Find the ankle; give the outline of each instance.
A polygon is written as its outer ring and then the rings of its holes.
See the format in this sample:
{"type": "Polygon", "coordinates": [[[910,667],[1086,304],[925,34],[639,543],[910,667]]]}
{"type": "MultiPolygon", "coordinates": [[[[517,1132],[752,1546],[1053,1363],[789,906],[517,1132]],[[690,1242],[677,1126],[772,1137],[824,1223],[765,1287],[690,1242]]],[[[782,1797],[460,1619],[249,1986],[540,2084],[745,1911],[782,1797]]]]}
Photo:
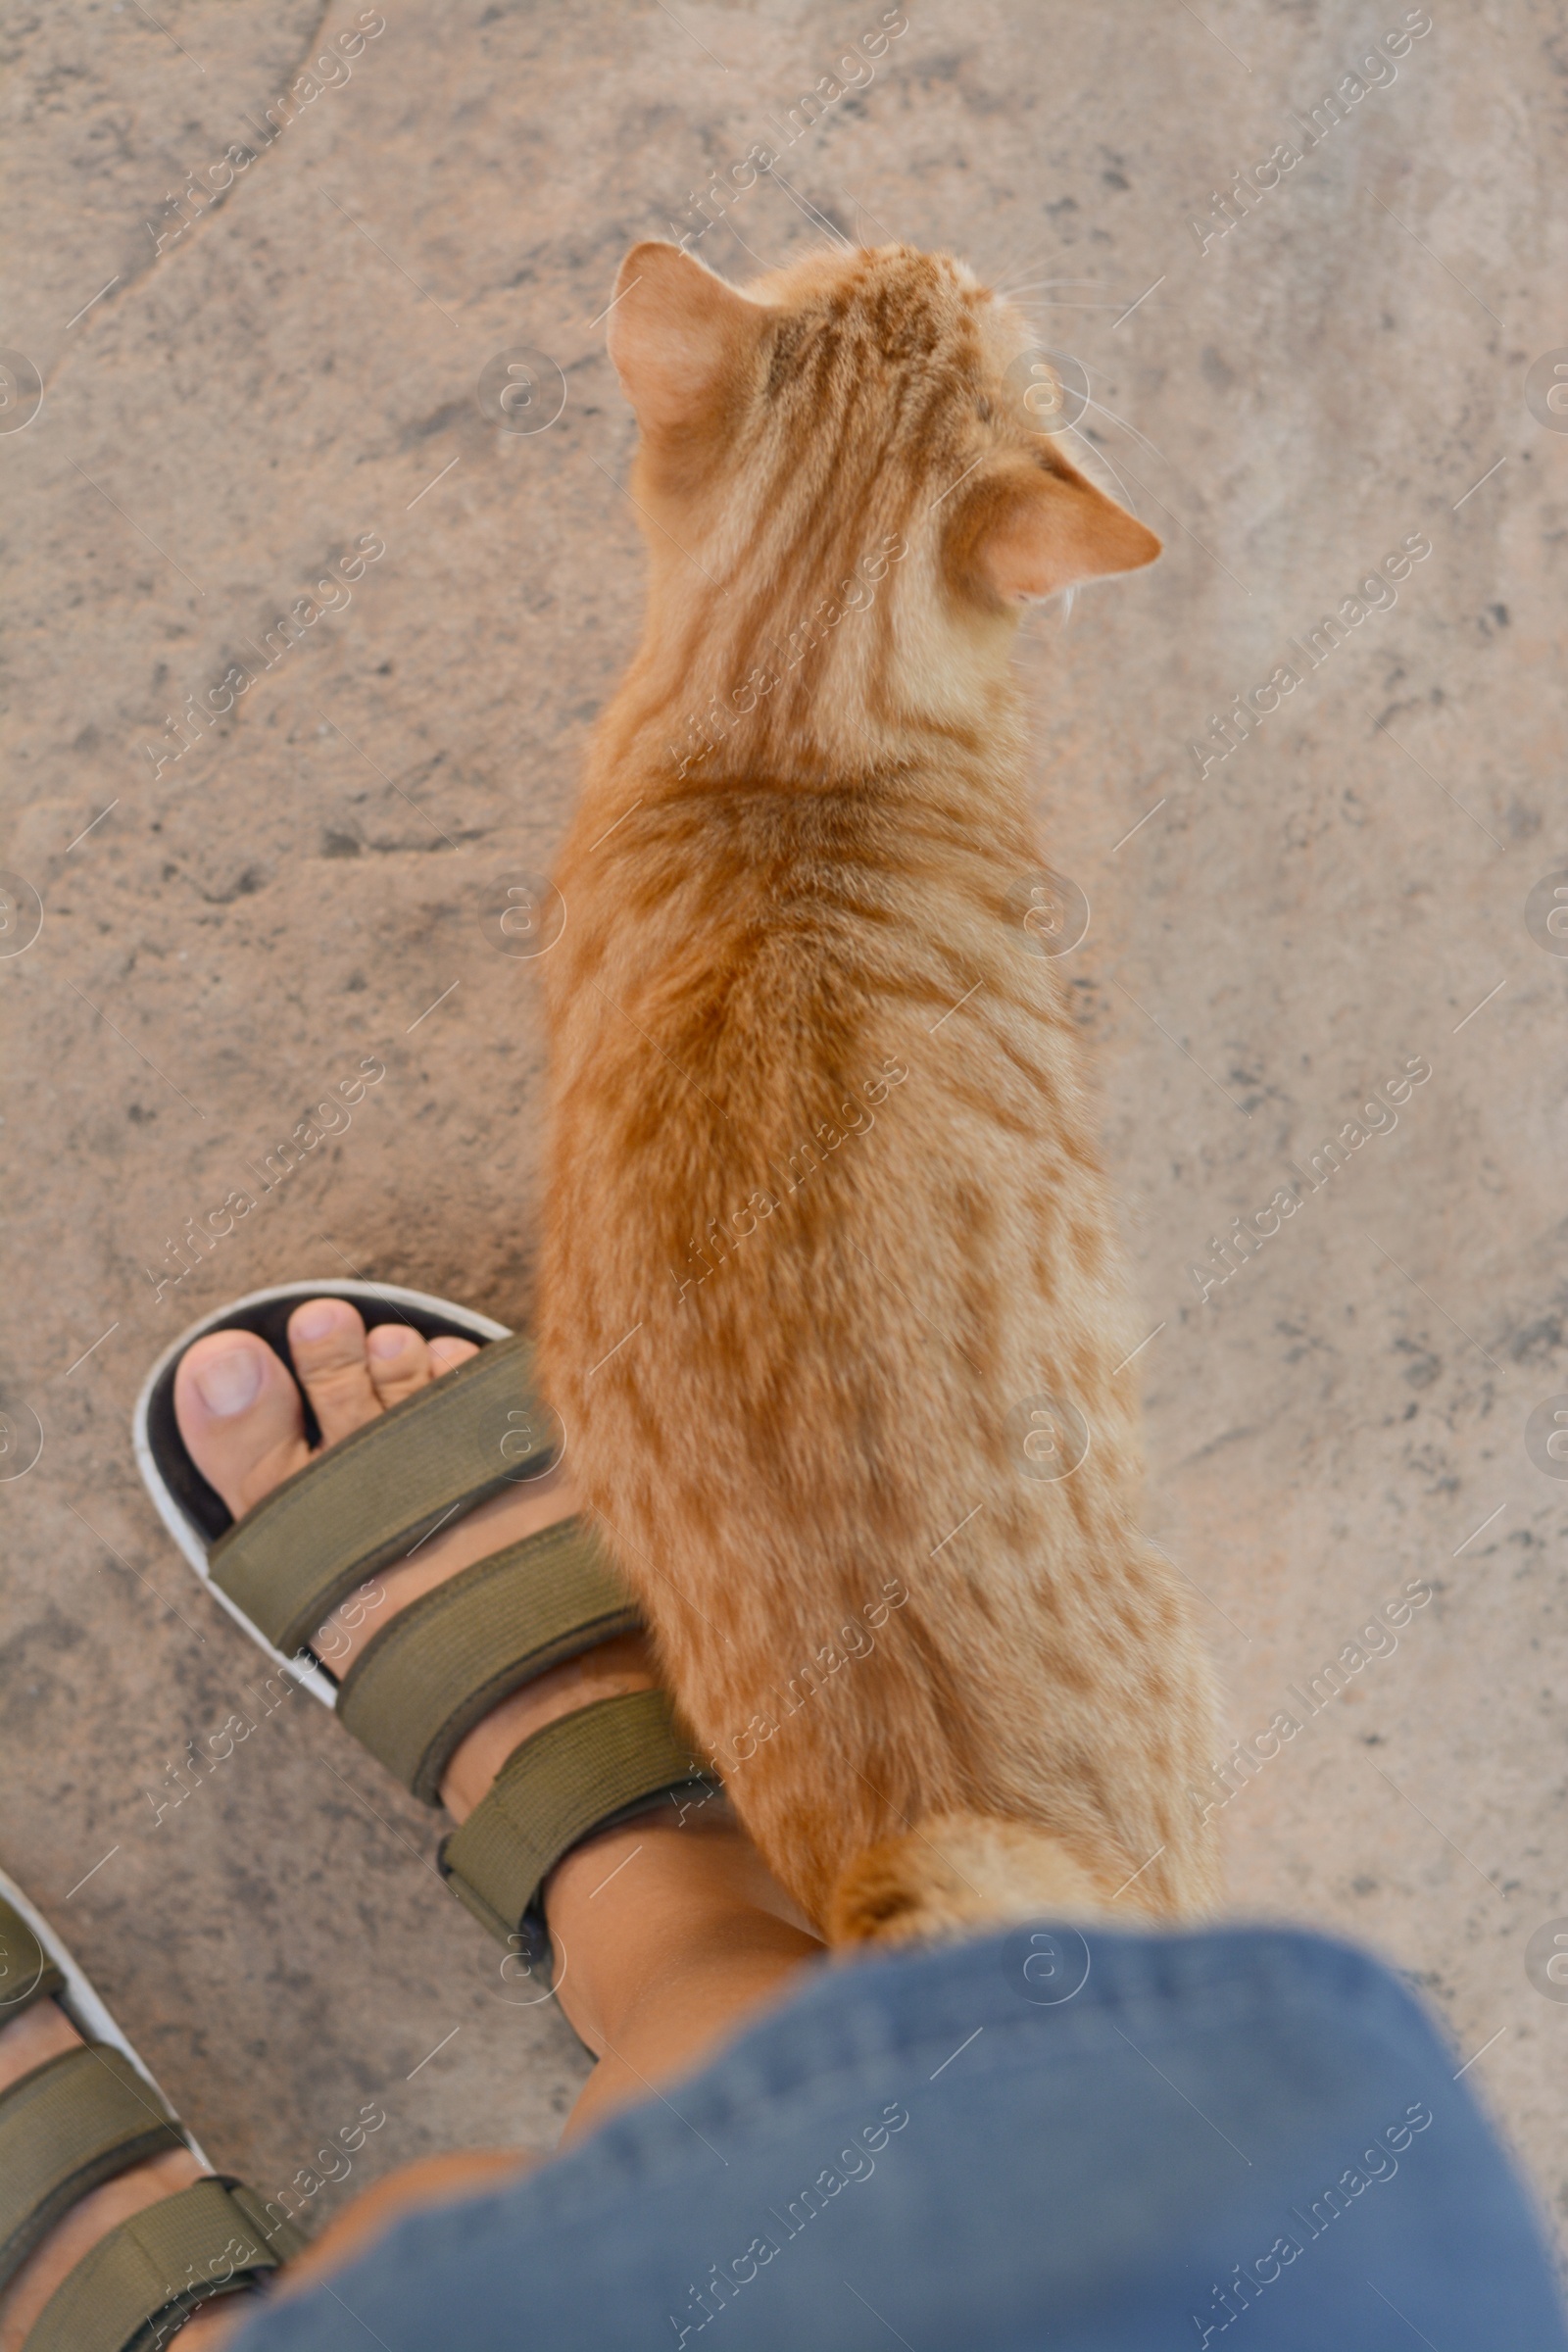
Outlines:
{"type": "Polygon", "coordinates": [[[708,2062],[722,2043],[790,1993],[803,1966],[821,1953],[815,1940],[772,1918],[755,1914],[749,1931],[723,1936],[695,1937],[683,1947],[664,1951],[642,1984],[606,2018],[584,2024],[563,1997],[569,2019],[599,2061],[564,2127],[564,2140],[572,2142],[618,2109],[636,2104],[708,2062]]]}
{"type": "Polygon", "coordinates": [[[654,1811],[589,1839],[563,1859],[545,1886],[545,1913],[556,1954],[556,1988],[563,2010],[595,2055],[621,2052],[648,2078],[679,2070],[705,2045],[763,1999],[823,1946],[769,1873],[744,1831],[727,1815],[676,1825],[654,1811]]]}

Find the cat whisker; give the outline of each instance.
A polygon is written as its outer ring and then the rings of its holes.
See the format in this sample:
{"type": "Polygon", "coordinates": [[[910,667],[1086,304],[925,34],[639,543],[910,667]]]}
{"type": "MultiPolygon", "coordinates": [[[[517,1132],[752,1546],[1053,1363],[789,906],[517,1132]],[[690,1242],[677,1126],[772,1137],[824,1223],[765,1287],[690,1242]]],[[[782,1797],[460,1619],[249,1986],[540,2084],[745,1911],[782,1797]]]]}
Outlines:
{"type": "Polygon", "coordinates": [[[1122,504],[1130,514],[1137,515],[1138,510],[1135,502],[1128,493],[1119,473],[1112,463],[1100,448],[1077,430],[1076,426],[1067,427],[1111,477],[1115,485],[1122,504]]]}
{"type": "Polygon", "coordinates": [[[1098,303],[1067,301],[1045,301],[1033,300],[1025,301],[1019,298],[1009,298],[1013,307],[1026,312],[1041,308],[1059,308],[1066,307],[1099,310],[1124,310],[1125,306],[1114,303],[1098,303]]]}
{"type": "Polygon", "coordinates": [[[775,164],[768,167],[769,173],[775,183],[788,198],[817,228],[828,236],[839,251],[850,252],[856,250],[853,241],[846,237],[836,224],[815,207],[778,172],[775,164]]]}
{"type": "MultiPolygon", "coordinates": [[[[855,197],[839,183],[834,183],[851,204],[855,206],[858,212],[872,220],[890,244],[899,242],[894,233],[858,199],[855,197]]],[[[861,250],[869,250],[857,227],[857,241],[861,250]]]]}
{"type": "Polygon", "coordinates": [[[1063,629],[1070,621],[1079,589],[1075,583],[1045,597],[1031,600],[1026,607],[1017,631],[1020,643],[1037,634],[1030,626],[1037,612],[1043,619],[1054,616],[1063,629]]]}
{"type": "Polygon", "coordinates": [[[1085,408],[1093,410],[1126,431],[1137,441],[1167,466],[1172,463],[1152,441],[1131,423],[1086,393],[1083,397],[1085,408]]]}
{"type": "Polygon", "coordinates": [[[995,289],[1000,299],[1011,300],[1033,291],[1066,285],[1098,285],[1103,282],[1097,279],[1056,278],[1046,280],[1027,281],[1015,287],[995,289]]]}
{"type": "Polygon", "coordinates": [[[1172,463],[1141,430],[1100,402],[1090,399],[1088,404],[1112,422],[1120,426],[1144,447],[1167,465],[1172,463]]]}
{"type": "Polygon", "coordinates": [[[734,239],[760,266],[764,272],[769,272],[781,265],[770,262],[757,251],[739,232],[734,226],[733,220],[727,219],[725,224],[734,239]]]}
{"type": "Polygon", "coordinates": [[[1188,478],[1167,455],[1137,427],[1104,405],[1085,395],[1086,406],[1095,410],[1113,423],[1118,425],[1184,480],[1188,478]]]}

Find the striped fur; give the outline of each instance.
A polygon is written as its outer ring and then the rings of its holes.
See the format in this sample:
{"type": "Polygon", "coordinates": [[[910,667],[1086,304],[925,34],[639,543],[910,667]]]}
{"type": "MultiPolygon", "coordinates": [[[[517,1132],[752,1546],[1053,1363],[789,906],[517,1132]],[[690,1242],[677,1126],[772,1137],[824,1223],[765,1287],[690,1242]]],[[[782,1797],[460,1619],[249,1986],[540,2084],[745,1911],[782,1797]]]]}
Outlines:
{"type": "Polygon", "coordinates": [[[650,604],[642,646],[598,730],[558,877],[567,923],[551,958],[552,1133],[541,1317],[542,1366],[581,1481],[654,1627],[663,1673],[774,1872],[835,1940],[910,1937],[1004,1915],[1103,1909],[1136,1872],[1114,1914],[1192,1915],[1216,1896],[1214,1845],[1188,1794],[1210,1758],[1208,1675],[1182,1588],[1136,1533],[1140,1470],[1130,1324],[1079,1049],[1055,962],[1021,952],[1016,885],[1044,861],[1029,819],[1021,716],[1008,660],[1021,599],[1150,561],[1158,543],[1039,435],[1005,372],[1028,341],[1022,323],[956,262],[901,246],[817,256],[737,293],[669,246],[638,246],[623,265],[610,346],[643,429],[632,489],[649,522],[650,604]],[[1014,1407],[1040,1391],[1069,1397],[1093,1431],[1089,1458],[1056,1484],[1021,1476],[1014,1407]]]}

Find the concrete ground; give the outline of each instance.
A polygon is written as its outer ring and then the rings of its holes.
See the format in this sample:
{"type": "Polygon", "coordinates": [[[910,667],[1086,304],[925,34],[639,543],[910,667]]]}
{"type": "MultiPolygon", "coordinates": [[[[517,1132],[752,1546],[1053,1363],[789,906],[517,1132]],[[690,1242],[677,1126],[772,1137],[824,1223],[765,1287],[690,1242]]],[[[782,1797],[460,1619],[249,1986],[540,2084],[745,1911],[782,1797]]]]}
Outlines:
{"type": "Polygon", "coordinates": [[[759,140],[780,159],[698,249],[730,275],[797,254],[831,229],[953,248],[1039,302],[1043,340],[1082,362],[1096,402],[1080,425],[1168,548],[1155,570],[1031,620],[1026,643],[1046,854],[1093,906],[1072,963],[1145,1313],[1151,1532],[1197,1584],[1242,1758],[1224,1813],[1236,1908],[1363,1937],[1424,1988],[1557,2223],[1568,2228],[1568,2000],[1544,1970],[1568,1903],[1562,1814],[1567,1467],[1544,1450],[1565,1366],[1560,1030],[1568,945],[1545,926],[1568,849],[1560,746],[1568,423],[1547,401],[1565,351],[1561,10],[1448,0],[1378,87],[1359,61],[1409,20],[1398,0],[1123,9],[918,0],[874,66],[834,72],[878,6],[388,3],[384,20],[334,0],[81,0],[12,19],[6,99],[3,479],[11,619],[4,985],[11,1046],[1,1858],[59,1921],[213,2155],[272,2194],[374,2103],[387,2119],[313,2212],[420,2152],[485,2141],[549,2146],[586,2062],[551,2006],[530,2006],[431,1872],[436,1827],[303,1695],[259,1717],[253,1653],[177,1558],[138,1486],[126,1425],[146,1365],[196,1315],[263,1282],[360,1270],[524,1316],[534,1268],[542,1042],[537,964],[498,951],[509,887],[551,866],[587,731],[634,643],[642,566],[624,477],[633,432],[602,347],[616,260],[759,140]],[[386,1069],[343,1129],[266,1188],[265,1156],[367,1059],[386,1069]],[[1294,1185],[1301,1202],[1222,1285],[1210,1244],[1294,1185]],[[256,1730],[176,1807],[170,1767],[247,1707],[256,1730]],[[1210,722],[1284,667],[1302,676],[1223,759],[1210,722]],[[256,1206],[176,1283],[178,1235],[239,1189],[256,1206]],[[1214,194],[1286,145],[1300,159],[1222,215],[1214,194]],[[1431,547],[1385,596],[1357,585],[1412,540],[1431,547]],[[1344,640],[1312,663],[1292,642],[1342,611],[1344,640]],[[380,545],[346,590],[317,590],[330,561],[380,545]],[[1361,1631],[1412,1586],[1430,1596],[1369,1642],[1361,1631]],[[1343,1136],[1346,1163],[1311,1190],[1310,1157],[1343,1136]],[[236,665],[253,679],[229,715],[210,713],[236,665]],[[497,407],[512,363],[534,408],[497,407]]]}

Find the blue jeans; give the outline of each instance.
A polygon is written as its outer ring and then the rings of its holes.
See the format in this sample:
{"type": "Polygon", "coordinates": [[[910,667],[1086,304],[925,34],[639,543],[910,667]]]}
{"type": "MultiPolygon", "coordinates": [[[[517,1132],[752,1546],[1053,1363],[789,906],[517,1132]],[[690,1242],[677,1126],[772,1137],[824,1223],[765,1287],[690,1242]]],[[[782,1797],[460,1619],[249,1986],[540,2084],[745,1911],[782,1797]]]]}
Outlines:
{"type": "Polygon", "coordinates": [[[544,2345],[578,2352],[1153,2352],[1222,2344],[1248,2352],[1563,2352],[1568,2342],[1552,2273],[1526,2196],[1433,2027],[1397,1980],[1363,1953],[1308,1935],[1256,1929],[1140,1936],[1041,1926],[910,1955],[810,1970],[800,1991],[692,2078],[604,2126],[577,2149],[502,2190],[406,2221],[328,2285],[256,2316],[235,2352],[504,2352],[544,2345]]]}

